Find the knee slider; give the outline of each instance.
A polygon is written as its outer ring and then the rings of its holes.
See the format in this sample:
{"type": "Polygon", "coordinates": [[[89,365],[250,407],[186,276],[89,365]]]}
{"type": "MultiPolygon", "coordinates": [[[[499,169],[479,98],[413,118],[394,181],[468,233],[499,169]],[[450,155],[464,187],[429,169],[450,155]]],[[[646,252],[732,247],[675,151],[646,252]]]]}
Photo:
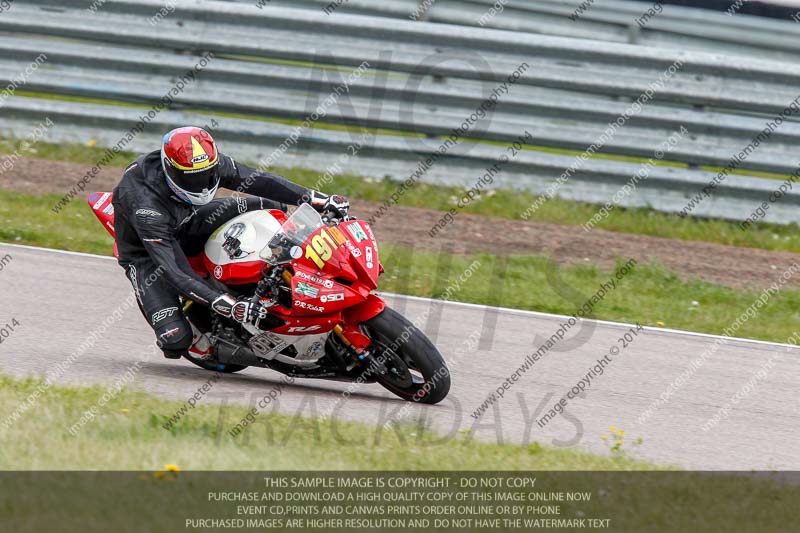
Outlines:
{"type": "Polygon", "coordinates": [[[157,331],[158,343],[159,347],[163,350],[180,352],[187,351],[192,345],[193,335],[190,327],[180,323],[174,323],[161,328],[157,331]]]}

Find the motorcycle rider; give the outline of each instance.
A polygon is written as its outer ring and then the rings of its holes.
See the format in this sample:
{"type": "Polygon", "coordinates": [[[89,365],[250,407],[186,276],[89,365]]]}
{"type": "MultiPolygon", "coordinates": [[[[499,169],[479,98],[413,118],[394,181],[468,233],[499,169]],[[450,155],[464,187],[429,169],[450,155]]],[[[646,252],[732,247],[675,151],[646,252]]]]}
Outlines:
{"type": "Polygon", "coordinates": [[[172,130],[164,136],[161,149],[142,155],[128,166],[113,194],[118,261],[132,284],[141,310],[156,334],[158,346],[167,358],[177,359],[187,354],[193,343],[193,331],[182,311],[179,296],[210,307],[215,313],[244,323],[267,312],[260,305],[237,299],[205,282],[192,268],[187,258],[199,255],[211,234],[227,221],[247,211],[278,208],[286,211],[286,204],[308,203],[319,212],[331,211],[344,216],[350,207],[347,199],[338,195],[328,195],[302,187],[280,176],[251,168],[218,151],[216,144],[209,133],[198,127],[183,127],[172,130]],[[256,197],[214,199],[219,187],[249,193],[256,197]]]}

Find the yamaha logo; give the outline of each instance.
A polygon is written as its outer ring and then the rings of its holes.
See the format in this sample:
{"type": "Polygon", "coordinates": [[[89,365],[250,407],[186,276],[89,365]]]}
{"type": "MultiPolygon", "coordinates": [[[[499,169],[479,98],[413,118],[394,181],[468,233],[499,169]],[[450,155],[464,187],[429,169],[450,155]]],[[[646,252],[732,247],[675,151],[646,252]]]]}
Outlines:
{"type": "Polygon", "coordinates": [[[223,275],[223,270],[221,266],[219,265],[217,265],[214,270],[214,275],[216,279],[221,279],[223,275]]]}

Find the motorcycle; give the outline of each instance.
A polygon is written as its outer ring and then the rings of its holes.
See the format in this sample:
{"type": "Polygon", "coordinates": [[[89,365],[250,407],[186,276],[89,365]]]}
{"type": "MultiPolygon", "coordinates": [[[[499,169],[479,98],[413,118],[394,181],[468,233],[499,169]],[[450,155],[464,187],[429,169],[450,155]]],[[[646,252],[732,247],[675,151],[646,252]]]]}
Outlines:
{"type": "MultiPolygon", "coordinates": [[[[190,300],[183,300],[183,310],[194,332],[193,345],[186,358],[203,369],[232,374],[250,366],[271,369],[295,378],[312,378],[361,383],[378,383],[404,400],[435,405],[445,398],[450,389],[450,373],[440,353],[426,335],[400,314],[388,307],[382,298],[375,293],[382,268],[374,235],[367,221],[326,212],[324,216],[305,203],[290,215],[275,209],[247,212],[232,219],[218,228],[206,242],[202,255],[187,258],[197,274],[222,291],[260,303],[269,311],[266,315],[244,324],[225,318],[190,300]]],[[[115,237],[112,193],[96,192],[87,199],[92,210],[109,233],[115,237]]]]}

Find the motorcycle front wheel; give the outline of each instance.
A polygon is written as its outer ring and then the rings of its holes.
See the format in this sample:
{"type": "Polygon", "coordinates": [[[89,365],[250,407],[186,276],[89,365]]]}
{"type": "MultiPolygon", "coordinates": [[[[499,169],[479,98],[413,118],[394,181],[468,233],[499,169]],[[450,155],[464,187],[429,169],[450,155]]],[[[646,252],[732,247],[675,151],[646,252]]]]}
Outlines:
{"type": "Polygon", "coordinates": [[[405,400],[419,403],[436,404],[443,400],[449,392],[451,383],[449,370],[439,351],[422,331],[418,330],[407,318],[387,307],[379,314],[361,325],[372,342],[373,358],[378,364],[379,371],[370,371],[371,375],[385,388],[405,400]]]}

